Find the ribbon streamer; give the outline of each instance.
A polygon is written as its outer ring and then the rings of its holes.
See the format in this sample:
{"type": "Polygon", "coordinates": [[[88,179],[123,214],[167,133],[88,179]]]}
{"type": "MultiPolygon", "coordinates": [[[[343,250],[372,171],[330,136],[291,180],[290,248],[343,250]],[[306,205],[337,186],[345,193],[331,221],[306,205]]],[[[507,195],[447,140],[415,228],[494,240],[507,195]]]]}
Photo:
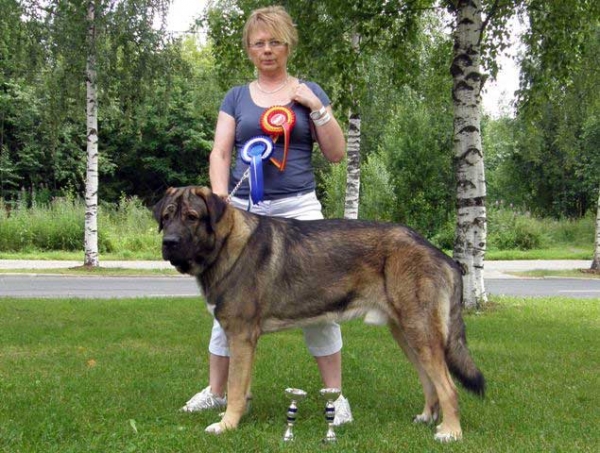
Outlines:
{"type": "Polygon", "coordinates": [[[272,154],[274,147],[272,140],[268,137],[262,136],[258,136],[247,141],[242,148],[241,153],[241,158],[243,162],[250,165],[250,173],[249,177],[250,195],[253,204],[257,204],[264,199],[264,182],[262,161],[268,159],[272,154]]]}
{"type": "Polygon", "coordinates": [[[281,162],[274,158],[269,159],[280,171],[284,171],[286,165],[289,147],[291,133],[296,121],[296,117],[294,113],[290,108],[282,106],[274,106],[265,110],[261,116],[260,123],[262,130],[272,138],[275,143],[280,135],[284,135],[284,147],[283,158],[281,162]]]}

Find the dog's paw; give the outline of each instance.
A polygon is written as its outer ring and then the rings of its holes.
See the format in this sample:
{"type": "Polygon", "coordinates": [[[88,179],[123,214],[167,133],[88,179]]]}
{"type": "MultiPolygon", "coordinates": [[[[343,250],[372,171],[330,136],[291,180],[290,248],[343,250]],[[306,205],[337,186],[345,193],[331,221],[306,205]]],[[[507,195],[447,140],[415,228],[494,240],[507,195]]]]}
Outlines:
{"type": "Polygon", "coordinates": [[[435,440],[442,443],[446,443],[458,441],[462,439],[462,436],[458,436],[454,434],[450,433],[437,433],[433,436],[435,440]]]}
{"type": "Polygon", "coordinates": [[[438,425],[436,429],[436,433],[434,437],[435,440],[444,443],[458,441],[462,439],[462,432],[460,429],[456,430],[449,430],[442,426],[443,425],[438,425]]]}
{"type": "Polygon", "coordinates": [[[218,423],[214,423],[208,426],[205,430],[206,433],[214,434],[215,435],[219,435],[226,431],[226,427],[220,422],[218,423]]]}
{"type": "Polygon", "coordinates": [[[418,424],[432,424],[436,422],[438,417],[437,418],[437,414],[430,415],[430,414],[423,413],[416,415],[413,419],[413,423],[418,424]]]}

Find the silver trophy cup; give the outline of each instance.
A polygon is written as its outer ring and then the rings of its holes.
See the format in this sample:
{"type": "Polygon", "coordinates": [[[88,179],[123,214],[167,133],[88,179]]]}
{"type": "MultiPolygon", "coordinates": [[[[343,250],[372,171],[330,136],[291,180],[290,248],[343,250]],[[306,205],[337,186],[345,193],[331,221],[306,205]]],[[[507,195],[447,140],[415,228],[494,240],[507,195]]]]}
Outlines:
{"type": "Polygon", "coordinates": [[[300,389],[290,388],[285,389],[286,396],[291,400],[287,411],[287,426],[283,438],[284,441],[292,441],[294,438],[293,428],[296,421],[297,415],[297,403],[301,401],[306,397],[307,393],[300,389]]]}
{"type": "Polygon", "coordinates": [[[319,390],[321,395],[326,401],[325,412],[325,417],[328,427],[326,435],[323,441],[326,442],[335,442],[337,438],[333,428],[333,424],[335,417],[335,410],[334,401],[339,397],[341,393],[341,389],[335,388],[327,388],[319,390]]]}

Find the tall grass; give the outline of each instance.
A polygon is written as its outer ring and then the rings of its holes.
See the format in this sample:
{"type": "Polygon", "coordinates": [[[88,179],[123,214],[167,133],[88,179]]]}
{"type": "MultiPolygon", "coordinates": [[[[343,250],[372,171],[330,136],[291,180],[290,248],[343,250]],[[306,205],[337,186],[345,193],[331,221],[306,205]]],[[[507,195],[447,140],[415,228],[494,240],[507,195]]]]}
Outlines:
{"type": "MultiPolygon", "coordinates": [[[[48,203],[30,207],[17,203],[10,210],[0,204],[0,252],[28,253],[33,252],[64,251],[83,251],[85,207],[84,200],[72,197],[56,198],[48,203]]],[[[129,198],[123,197],[117,205],[101,204],[98,211],[99,253],[113,253],[123,258],[134,257],[156,258],[161,246],[155,223],[149,211],[137,197],[129,198]]]]}
{"type": "MultiPolygon", "coordinates": [[[[528,254],[537,259],[558,259],[563,258],[592,259],[595,221],[593,214],[577,220],[536,218],[506,206],[494,205],[488,208],[488,258],[498,259],[527,258],[528,254]],[[530,253],[541,250],[548,250],[548,256],[530,253]]],[[[0,203],[0,253],[12,254],[50,253],[54,251],[83,253],[85,205],[79,198],[65,197],[31,207],[18,203],[10,211],[0,203]]],[[[124,197],[116,204],[101,204],[99,210],[99,243],[100,253],[113,259],[160,259],[160,236],[157,232],[157,227],[149,209],[136,197],[130,198],[124,197]]],[[[455,227],[454,221],[449,221],[429,239],[443,250],[451,250],[453,246],[455,227]]]]}
{"type": "Polygon", "coordinates": [[[579,219],[568,219],[536,218],[527,213],[520,212],[510,207],[492,206],[487,210],[488,230],[488,248],[494,250],[528,250],[561,247],[589,248],[591,258],[595,229],[594,216],[590,215],[579,219]]]}

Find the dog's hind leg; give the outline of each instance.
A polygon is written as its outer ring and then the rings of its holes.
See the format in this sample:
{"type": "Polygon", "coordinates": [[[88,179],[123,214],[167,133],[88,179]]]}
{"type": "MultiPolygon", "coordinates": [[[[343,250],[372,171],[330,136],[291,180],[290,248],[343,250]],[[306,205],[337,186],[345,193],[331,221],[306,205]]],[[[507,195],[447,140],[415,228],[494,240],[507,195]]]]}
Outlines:
{"type": "Polygon", "coordinates": [[[228,335],[229,347],[231,352],[228,379],[228,397],[227,406],[225,414],[220,422],[212,424],[206,428],[206,432],[215,434],[219,434],[227,430],[234,429],[238,426],[240,420],[246,411],[247,399],[250,390],[251,376],[255,353],[256,343],[256,339],[249,338],[247,335],[228,335]]]}
{"type": "Polygon", "coordinates": [[[420,363],[414,350],[408,346],[408,344],[400,327],[394,323],[390,321],[390,329],[394,338],[416,370],[422,385],[425,400],[425,404],[422,413],[415,416],[413,420],[416,423],[424,423],[428,424],[436,422],[439,417],[439,401],[435,387],[420,363]]]}
{"type": "Polygon", "coordinates": [[[425,381],[424,390],[426,394],[426,409],[424,413],[426,418],[428,413],[435,414],[435,399],[429,385],[432,385],[437,396],[442,414],[442,423],[437,428],[435,439],[442,442],[462,439],[462,431],[460,425],[457,390],[451,378],[445,361],[444,342],[440,332],[430,329],[436,324],[431,322],[413,326],[408,323],[402,323],[403,337],[406,343],[406,348],[414,354],[413,358],[417,363],[416,367],[421,378],[422,371],[427,376],[420,381],[425,381]]]}

